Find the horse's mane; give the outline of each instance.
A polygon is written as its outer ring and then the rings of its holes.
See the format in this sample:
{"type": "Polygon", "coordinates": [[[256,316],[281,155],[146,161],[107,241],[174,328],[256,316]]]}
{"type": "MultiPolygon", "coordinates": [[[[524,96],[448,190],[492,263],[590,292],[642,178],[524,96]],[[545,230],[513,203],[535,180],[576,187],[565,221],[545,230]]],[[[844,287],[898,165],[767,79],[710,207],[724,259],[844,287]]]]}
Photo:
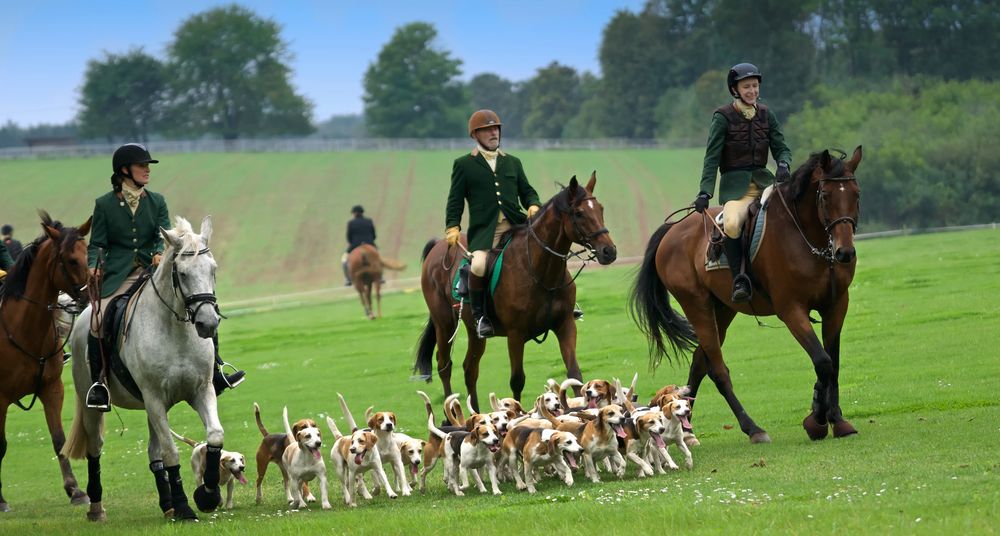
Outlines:
{"type": "MultiPolygon", "coordinates": [[[[0,296],[9,296],[19,300],[25,293],[28,276],[41,245],[50,237],[44,232],[24,248],[13,266],[10,270],[0,290],[0,296]]],[[[62,251],[72,246],[80,237],[78,229],[74,227],[64,227],[60,221],[53,221],[48,213],[44,211],[39,211],[42,224],[60,231],[62,237],[57,246],[62,251]]]]}
{"type": "MultiPolygon", "coordinates": [[[[174,228],[168,232],[174,235],[180,242],[180,246],[175,253],[180,254],[189,252],[196,253],[201,249],[200,235],[195,233],[189,221],[180,216],[176,216],[175,221],[174,228]]],[[[170,247],[169,243],[166,247],[170,247]]]]}
{"type": "Polygon", "coordinates": [[[550,198],[540,209],[533,218],[538,218],[552,206],[561,213],[569,213],[572,209],[572,205],[586,198],[587,194],[586,190],[582,185],[577,188],[576,198],[570,200],[569,187],[559,184],[563,188],[550,198]]]}
{"type": "MultiPolygon", "coordinates": [[[[821,159],[824,152],[815,152],[810,154],[809,158],[794,172],[790,181],[785,186],[787,197],[795,202],[805,192],[811,181],[813,171],[821,165],[821,159]]],[[[830,156],[831,165],[829,170],[824,170],[825,175],[836,177],[844,175],[844,163],[843,159],[830,156]]]]}

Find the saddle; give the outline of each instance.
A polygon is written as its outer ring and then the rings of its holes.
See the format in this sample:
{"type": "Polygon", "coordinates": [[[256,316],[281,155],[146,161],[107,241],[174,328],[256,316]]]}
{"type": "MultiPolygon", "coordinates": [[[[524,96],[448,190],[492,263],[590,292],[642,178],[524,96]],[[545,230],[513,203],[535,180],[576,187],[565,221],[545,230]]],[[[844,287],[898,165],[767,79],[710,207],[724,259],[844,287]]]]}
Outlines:
{"type": "Polygon", "coordinates": [[[147,271],[142,273],[136,282],[122,294],[111,300],[103,312],[102,323],[103,330],[102,345],[106,354],[108,370],[115,375],[128,392],[139,400],[143,400],[142,393],[128,369],[122,360],[119,350],[122,337],[126,331],[125,321],[129,303],[134,296],[150,278],[151,272],[147,271]]]}
{"type": "MultiPolygon", "coordinates": [[[[760,199],[755,200],[748,208],[748,217],[742,229],[742,236],[749,239],[743,240],[744,254],[746,261],[748,276],[750,271],[750,266],[758,251],[766,229],[766,215],[771,187],[767,188],[760,199]]],[[[723,250],[723,235],[719,228],[721,226],[722,212],[717,217],[718,226],[713,226],[711,236],[707,246],[705,267],[707,271],[722,269],[729,269],[728,261],[723,250]]]]}

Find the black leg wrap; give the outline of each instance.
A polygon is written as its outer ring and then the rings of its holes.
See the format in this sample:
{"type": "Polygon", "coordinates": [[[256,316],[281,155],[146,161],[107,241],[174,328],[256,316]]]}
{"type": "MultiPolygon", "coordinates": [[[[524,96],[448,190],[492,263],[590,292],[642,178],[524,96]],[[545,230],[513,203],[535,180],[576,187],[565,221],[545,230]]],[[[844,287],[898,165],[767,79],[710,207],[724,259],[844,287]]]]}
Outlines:
{"type": "Polygon", "coordinates": [[[149,467],[154,477],[161,511],[165,513],[172,508],[171,493],[170,485],[167,473],[161,460],[150,463],[149,467]]]}
{"type": "Polygon", "coordinates": [[[87,494],[92,504],[102,502],[103,494],[103,490],[101,480],[100,456],[92,457],[87,455],[88,467],[88,475],[87,494]]]}
{"type": "Polygon", "coordinates": [[[167,473],[170,486],[171,497],[171,501],[173,508],[173,516],[175,520],[198,520],[197,516],[194,511],[190,508],[186,495],[184,491],[180,474],[180,465],[165,467],[167,473]]]}
{"type": "Polygon", "coordinates": [[[203,512],[212,512],[218,507],[222,499],[220,490],[218,486],[219,478],[219,466],[222,447],[218,446],[206,445],[206,455],[204,480],[204,484],[196,488],[193,496],[198,509],[203,512]]]}

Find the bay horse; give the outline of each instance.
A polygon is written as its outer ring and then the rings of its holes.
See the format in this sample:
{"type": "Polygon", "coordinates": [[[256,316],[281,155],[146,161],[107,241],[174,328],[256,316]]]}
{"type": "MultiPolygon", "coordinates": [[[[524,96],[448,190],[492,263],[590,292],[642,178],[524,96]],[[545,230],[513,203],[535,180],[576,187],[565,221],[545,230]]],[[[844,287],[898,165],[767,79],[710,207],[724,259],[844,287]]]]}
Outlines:
{"type": "MultiPolygon", "coordinates": [[[[85,301],[85,288],[90,276],[87,266],[87,248],[84,238],[92,227],[90,218],[78,228],[64,227],[52,221],[47,213],[39,211],[44,233],[25,248],[12,268],[0,290],[0,368],[3,372],[0,376],[0,465],[7,451],[6,420],[9,404],[14,403],[26,410],[33,406],[35,398],[25,407],[18,401],[29,394],[41,400],[47,424],[62,476],[64,490],[74,506],[88,503],[87,495],[79,487],[67,457],[60,452],[66,442],[61,419],[64,391],[62,379],[64,341],[57,333],[53,311],[61,306],[57,303],[60,290],[79,301],[85,301]]],[[[0,512],[10,512],[10,507],[0,491],[0,512]]]]}
{"type": "MultiPolygon", "coordinates": [[[[216,395],[212,382],[214,363],[214,346],[212,341],[221,318],[215,295],[215,274],[217,266],[209,246],[212,229],[210,216],[203,219],[199,233],[195,233],[187,220],[178,217],[172,230],[160,230],[166,244],[162,259],[150,277],[131,299],[117,346],[120,358],[129,373],[124,375],[110,366],[107,378],[112,404],[122,408],[146,411],[149,431],[148,455],[158,494],[160,508],[166,516],[183,521],[196,520],[197,516],[189,505],[181,482],[179,456],[171,435],[167,412],[177,403],[186,402],[197,412],[206,429],[206,451],[204,483],[194,490],[194,498],[199,510],[212,512],[221,501],[218,472],[224,433],[218,416],[216,395]],[[135,395],[128,387],[131,382],[139,393],[135,395]]],[[[74,359],[72,372],[76,389],[76,408],[70,435],[63,452],[72,459],[88,458],[88,492],[91,503],[87,518],[92,521],[103,521],[107,517],[102,505],[101,462],[104,413],[86,407],[84,401],[91,382],[88,361],[88,340],[92,308],[87,306],[69,336],[74,359]]]]}
{"type": "MultiPolygon", "coordinates": [[[[576,354],[576,327],[573,312],[576,301],[575,277],[570,276],[567,265],[573,243],[581,244],[602,266],[612,263],[617,257],[616,247],[604,223],[603,207],[593,194],[596,183],[596,171],[584,188],[574,176],[568,185],[549,200],[527,224],[513,227],[504,255],[502,273],[493,295],[495,313],[493,317],[496,336],[506,336],[511,372],[509,384],[514,398],[520,400],[525,382],[523,363],[524,344],[530,339],[545,335],[550,329],[556,334],[568,377],[583,381],[576,354]]],[[[431,360],[436,345],[437,349],[437,370],[446,396],[451,395],[451,338],[458,326],[452,293],[452,282],[460,266],[458,247],[449,247],[445,241],[434,239],[426,244],[422,255],[421,287],[429,312],[429,320],[419,341],[414,371],[431,381],[431,360]]],[[[462,315],[469,341],[463,365],[465,384],[474,410],[479,410],[476,386],[479,373],[479,363],[485,351],[486,341],[478,338],[469,305],[462,306],[462,315]]]]}
{"type": "Polygon", "coordinates": [[[348,270],[353,284],[359,295],[367,317],[372,320],[377,319],[372,307],[372,292],[374,288],[377,306],[377,318],[382,317],[381,302],[381,287],[383,275],[383,268],[393,270],[404,270],[406,265],[398,261],[381,256],[377,249],[369,244],[362,244],[352,250],[348,257],[348,270]]]}
{"type": "Polygon", "coordinates": [[[810,357],[816,374],[811,411],[802,423],[811,440],[824,439],[830,425],[836,438],[858,433],[842,415],[839,399],[840,336],[849,305],[848,290],[857,267],[854,235],[860,212],[860,187],[854,174],[863,156],[859,145],[849,160],[831,157],[829,151],[812,154],[787,182],[775,185],[766,210],[766,229],[757,254],[747,268],[754,281],[755,292],[750,302],[735,304],[731,302],[732,273],[727,270],[706,271],[706,255],[712,218],[719,214],[717,208],[660,226],[650,239],[629,300],[631,313],[650,343],[652,369],[666,356],[694,348],[688,381],[694,398],[704,377],[709,375],[752,443],[770,442],[768,434],[753,421],[736,396],[721,349],[729,326],[737,313],[759,316],[777,315],[810,357]],[[822,344],[811,325],[810,312],[816,310],[822,318],[822,344]],[[670,294],[678,301],[687,319],[680,316],[669,304],[670,294]]]}

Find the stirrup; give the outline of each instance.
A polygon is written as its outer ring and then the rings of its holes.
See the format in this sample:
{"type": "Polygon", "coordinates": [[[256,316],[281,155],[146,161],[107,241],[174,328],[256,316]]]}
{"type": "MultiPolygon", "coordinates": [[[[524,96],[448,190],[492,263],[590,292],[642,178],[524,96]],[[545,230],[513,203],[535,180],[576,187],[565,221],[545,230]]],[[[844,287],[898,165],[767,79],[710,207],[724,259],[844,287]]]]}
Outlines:
{"type": "Polygon", "coordinates": [[[741,273],[734,277],[733,290],[731,298],[734,303],[740,303],[750,301],[752,297],[752,285],[749,279],[746,275],[741,273]]]}
{"type": "Polygon", "coordinates": [[[110,393],[108,387],[99,382],[95,382],[89,389],[85,397],[86,407],[90,409],[95,409],[102,412],[110,412],[110,393]],[[92,402],[92,394],[96,397],[101,396],[101,391],[103,391],[105,401],[101,402],[92,402]]]}
{"type": "Polygon", "coordinates": [[[219,370],[227,388],[234,388],[241,384],[246,378],[246,373],[236,368],[235,366],[228,362],[223,361],[219,366],[219,370]],[[227,366],[232,369],[233,373],[228,376],[223,369],[227,366]],[[236,379],[234,380],[230,380],[231,377],[236,379]]]}
{"type": "Polygon", "coordinates": [[[574,320],[582,320],[584,315],[584,311],[582,309],[579,305],[580,304],[575,304],[572,312],[574,320]]]}
{"type": "Polygon", "coordinates": [[[494,336],[494,331],[493,327],[487,317],[484,315],[478,319],[476,326],[476,333],[479,339],[486,339],[494,336]]]}

